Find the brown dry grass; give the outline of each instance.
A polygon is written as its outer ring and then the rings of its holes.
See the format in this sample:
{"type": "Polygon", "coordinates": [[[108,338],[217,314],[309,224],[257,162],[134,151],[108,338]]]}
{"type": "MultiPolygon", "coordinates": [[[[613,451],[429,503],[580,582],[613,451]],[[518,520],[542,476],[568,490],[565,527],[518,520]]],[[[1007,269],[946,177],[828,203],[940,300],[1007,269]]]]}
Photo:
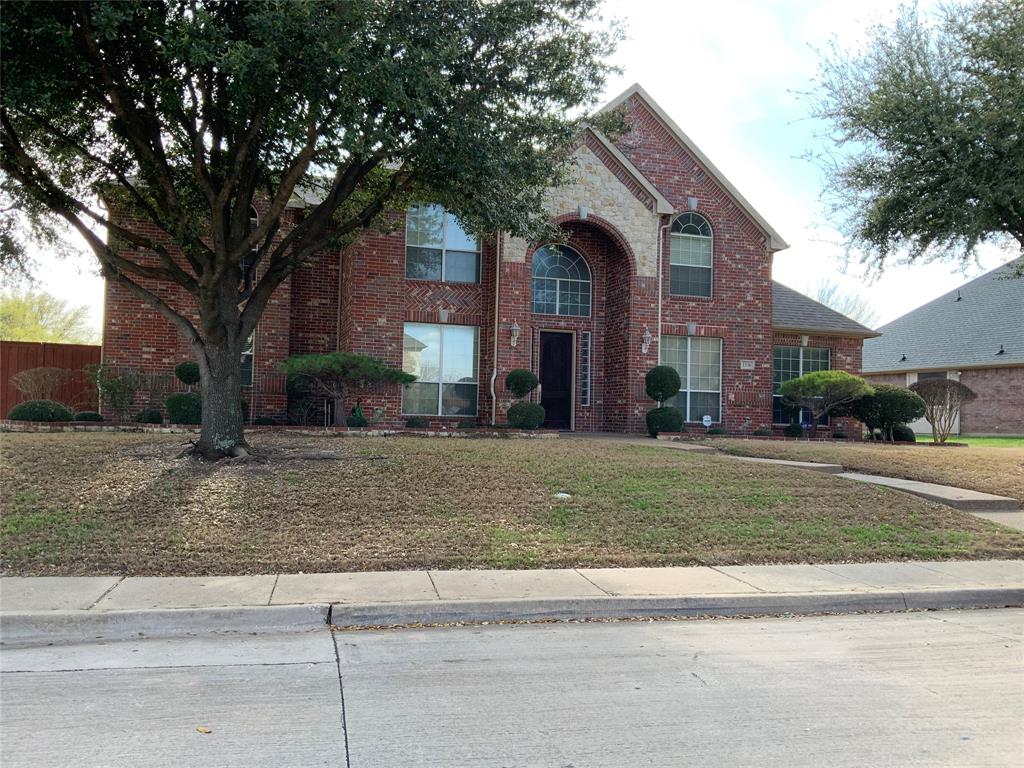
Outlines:
{"type": "Polygon", "coordinates": [[[966,488],[1010,497],[1024,502],[1024,447],[996,447],[979,445],[934,447],[926,443],[911,445],[894,445],[870,443],[818,443],[790,441],[716,439],[708,443],[727,452],[742,455],[840,464],[849,470],[966,488]]]}
{"type": "Polygon", "coordinates": [[[254,443],[271,457],[269,464],[207,464],[177,457],[182,437],[139,434],[0,434],[3,495],[0,517],[3,571],[10,574],[228,574],[452,567],[542,567],[588,565],[648,565],[998,557],[1024,556],[1024,535],[903,494],[811,472],[741,463],[725,457],[604,441],[380,438],[364,439],[273,434],[253,436],[254,443]],[[331,451],[339,458],[322,460],[301,457],[311,451],[331,451]],[[568,501],[552,498],[559,489],[573,495],[568,501]]]}

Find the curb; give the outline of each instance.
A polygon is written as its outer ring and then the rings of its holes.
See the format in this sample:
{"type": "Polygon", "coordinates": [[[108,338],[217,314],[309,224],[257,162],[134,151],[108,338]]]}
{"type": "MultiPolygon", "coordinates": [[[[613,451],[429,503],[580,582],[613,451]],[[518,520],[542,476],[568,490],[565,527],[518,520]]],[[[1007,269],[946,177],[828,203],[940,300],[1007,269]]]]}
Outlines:
{"type": "Polygon", "coordinates": [[[124,611],[72,611],[16,612],[0,614],[0,645],[73,643],[103,640],[127,640],[147,637],[170,638],[197,634],[275,632],[322,628],[327,624],[330,606],[323,604],[301,605],[132,610],[124,611]]]}
{"type": "Polygon", "coordinates": [[[829,614],[1024,607],[1024,587],[939,590],[807,593],[669,597],[606,597],[481,600],[351,604],[317,604],[110,611],[55,611],[0,614],[0,646],[62,644],[154,638],[184,637],[201,634],[244,634],[315,630],[330,626],[347,629],[402,625],[581,620],[829,614]]]}
{"type": "Polygon", "coordinates": [[[329,619],[332,626],[339,628],[360,628],[395,625],[471,623],[513,621],[564,621],[568,620],[766,615],[797,615],[1016,607],[1024,606],[1024,587],[947,590],[885,591],[855,593],[799,593],[720,596],[657,597],[605,597],[362,604],[332,604],[329,619]]]}

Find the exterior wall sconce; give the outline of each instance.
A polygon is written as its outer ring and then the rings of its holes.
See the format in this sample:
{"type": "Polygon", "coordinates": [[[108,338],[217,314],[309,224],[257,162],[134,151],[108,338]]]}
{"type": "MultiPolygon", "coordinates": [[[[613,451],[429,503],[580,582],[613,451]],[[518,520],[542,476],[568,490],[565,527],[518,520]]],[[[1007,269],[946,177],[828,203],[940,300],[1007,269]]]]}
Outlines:
{"type": "Polygon", "coordinates": [[[517,322],[514,319],[510,329],[510,347],[516,347],[520,338],[521,328],[517,322]]]}
{"type": "Polygon", "coordinates": [[[642,337],[642,341],[641,350],[643,354],[648,353],[652,339],[652,335],[648,326],[645,325],[642,337]]]}

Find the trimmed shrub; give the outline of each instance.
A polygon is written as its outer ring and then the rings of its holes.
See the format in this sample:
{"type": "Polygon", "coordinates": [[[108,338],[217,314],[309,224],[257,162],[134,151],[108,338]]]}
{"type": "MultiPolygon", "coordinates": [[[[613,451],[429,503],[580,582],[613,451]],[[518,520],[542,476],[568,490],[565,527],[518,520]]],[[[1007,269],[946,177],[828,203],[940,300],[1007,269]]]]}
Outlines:
{"type": "Polygon", "coordinates": [[[23,421],[57,422],[73,421],[75,415],[73,411],[62,404],[51,400],[41,399],[37,400],[29,400],[15,405],[7,415],[8,420],[23,421]]]}
{"type": "Polygon", "coordinates": [[[848,439],[848,435],[844,431],[840,430],[836,430],[832,435],[832,439],[839,440],[844,440],[848,439]]]}
{"type": "Polygon", "coordinates": [[[178,380],[189,386],[199,383],[200,379],[200,370],[198,364],[192,361],[186,361],[175,366],[174,373],[178,380]]]}
{"type": "MultiPolygon", "coordinates": [[[[645,376],[645,386],[647,395],[661,406],[664,402],[677,394],[681,387],[681,380],[677,371],[669,366],[659,365],[650,369],[645,376]]],[[[662,430],[666,431],[677,431],[675,430],[662,430]]]]}
{"type": "Polygon", "coordinates": [[[758,436],[772,436],[772,430],[766,427],[759,427],[753,431],[751,435],[758,436]]]}
{"type": "Polygon", "coordinates": [[[165,402],[169,420],[173,424],[192,425],[201,423],[202,405],[201,397],[198,393],[188,392],[186,393],[175,393],[169,396],[165,402]]]}
{"type": "Polygon", "coordinates": [[[256,417],[253,421],[253,424],[259,426],[272,426],[276,425],[276,421],[273,417],[267,416],[256,417]]]}
{"type": "Polygon", "coordinates": [[[368,423],[365,417],[360,414],[352,414],[346,418],[346,426],[352,428],[359,428],[366,427],[368,423]]]}
{"type": "Polygon", "coordinates": [[[901,424],[894,427],[892,431],[892,438],[893,442],[910,443],[916,443],[916,435],[910,427],[904,424],[901,424]]]}
{"type": "Polygon", "coordinates": [[[708,429],[706,434],[713,435],[723,435],[727,434],[725,428],[721,427],[712,427],[708,429]]]}
{"type": "Polygon", "coordinates": [[[74,421],[90,421],[99,422],[104,420],[103,416],[97,412],[91,411],[82,411],[74,414],[74,421]]]}
{"type": "Polygon", "coordinates": [[[539,381],[537,376],[533,372],[526,369],[512,369],[507,375],[505,381],[506,389],[518,398],[524,398],[538,386],[539,381]]]}
{"type": "Polygon", "coordinates": [[[507,417],[509,425],[514,428],[526,430],[534,430],[542,425],[546,415],[545,410],[542,406],[536,403],[522,401],[514,404],[507,410],[507,417]]]}
{"type": "Polygon", "coordinates": [[[422,429],[429,428],[430,424],[428,418],[423,416],[412,416],[406,419],[406,427],[412,429],[422,429]]]}
{"type": "Polygon", "coordinates": [[[140,423],[155,424],[162,424],[163,418],[159,409],[153,408],[148,408],[140,411],[136,416],[136,422],[140,423]]]}
{"type": "Polygon", "coordinates": [[[679,409],[672,406],[664,406],[647,411],[646,420],[648,432],[652,438],[663,432],[678,432],[683,431],[683,416],[679,409]]]}
{"type": "Polygon", "coordinates": [[[802,426],[798,423],[795,422],[788,425],[784,428],[783,433],[786,437],[795,438],[799,438],[804,436],[804,431],[802,426]]]}

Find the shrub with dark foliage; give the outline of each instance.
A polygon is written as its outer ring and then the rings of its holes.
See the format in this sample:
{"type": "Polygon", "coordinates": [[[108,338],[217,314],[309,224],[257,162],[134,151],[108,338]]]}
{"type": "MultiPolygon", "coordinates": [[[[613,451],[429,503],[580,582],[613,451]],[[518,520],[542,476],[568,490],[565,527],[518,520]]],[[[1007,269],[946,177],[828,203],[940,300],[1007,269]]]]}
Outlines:
{"type": "Polygon", "coordinates": [[[99,422],[104,420],[103,416],[97,412],[91,411],[83,411],[75,413],[74,418],[75,421],[92,421],[99,422]]]}
{"type": "Polygon", "coordinates": [[[406,427],[412,429],[424,429],[430,427],[429,419],[423,416],[411,416],[406,421],[406,427]]]}
{"type": "Polygon", "coordinates": [[[272,426],[276,425],[276,421],[273,417],[267,416],[256,417],[253,421],[253,424],[257,426],[272,426]]]}
{"type": "Polygon", "coordinates": [[[175,376],[183,383],[189,386],[199,383],[200,379],[200,370],[198,364],[192,361],[188,361],[177,364],[174,370],[175,376]]]}
{"type": "Polygon", "coordinates": [[[664,406],[648,411],[646,415],[646,423],[648,431],[651,437],[655,437],[662,432],[683,432],[683,416],[679,409],[672,406],[664,406]]]}
{"type": "Polygon", "coordinates": [[[664,402],[677,394],[681,387],[681,380],[677,371],[669,366],[659,365],[650,369],[645,376],[645,386],[647,395],[661,406],[664,402]]]}
{"type": "Polygon", "coordinates": [[[512,369],[507,375],[505,381],[506,389],[518,398],[524,398],[538,386],[539,381],[537,376],[533,372],[526,369],[512,369]]]}
{"type": "Polygon", "coordinates": [[[187,393],[174,393],[167,398],[165,403],[170,423],[185,425],[201,424],[202,406],[201,396],[197,393],[189,392],[187,393]]]}
{"type": "Polygon", "coordinates": [[[901,424],[894,427],[892,431],[892,438],[893,442],[906,443],[916,443],[916,435],[910,427],[904,424],[901,424]]]}
{"type": "Polygon", "coordinates": [[[73,421],[75,415],[73,411],[62,404],[51,400],[30,400],[15,405],[7,415],[8,420],[23,421],[58,422],[73,421]]]}
{"type": "Polygon", "coordinates": [[[526,430],[531,430],[536,429],[542,425],[546,415],[545,410],[540,404],[523,401],[514,404],[508,409],[507,416],[509,425],[514,428],[526,430]]]}
{"type": "Polygon", "coordinates": [[[798,423],[794,422],[784,427],[783,433],[786,437],[795,438],[799,438],[804,436],[804,428],[798,423]]]}
{"type": "Polygon", "coordinates": [[[136,416],[136,422],[150,424],[162,424],[163,418],[159,409],[153,408],[148,408],[140,411],[136,416]]]}

